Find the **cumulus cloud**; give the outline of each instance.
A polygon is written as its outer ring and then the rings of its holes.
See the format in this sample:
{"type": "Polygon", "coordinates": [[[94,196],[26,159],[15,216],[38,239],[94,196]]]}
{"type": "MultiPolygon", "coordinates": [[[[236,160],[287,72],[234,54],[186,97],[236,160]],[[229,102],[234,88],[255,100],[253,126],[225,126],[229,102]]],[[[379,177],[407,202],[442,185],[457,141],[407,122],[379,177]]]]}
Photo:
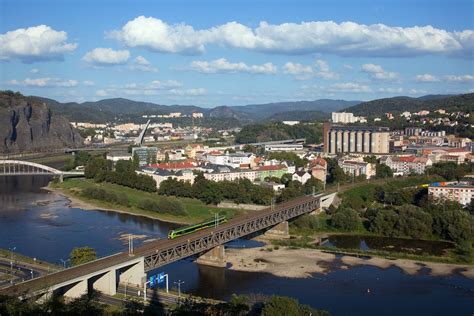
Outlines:
{"type": "Polygon", "coordinates": [[[338,74],[331,72],[329,66],[327,62],[323,60],[316,60],[315,65],[304,65],[299,63],[287,62],[283,67],[284,73],[294,75],[295,79],[302,80],[307,80],[312,78],[317,77],[325,79],[335,79],[339,78],[338,74]]]}
{"type": "Polygon", "coordinates": [[[63,31],[57,31],[46,25],[41,25],[27,28],[22,28],[2,34],[0,34],[0,59],[5,61],[17,59],[25,63],[30,63],[49,60],[64,60],[64,54],[74,51],[78,45],[74,43],[67,43],[67,33],[63,31]]]}
{"type": "Polygon", "coordinates": [[[130,56],[130,52],[127,50],[114,50],[110,48],[96,48],[91,51],[86,53],[82,59],[86,62],[92,65],[99,66],[107,66],[125,64],[128,60],[130,56]]]}
{"type": "Polygon", "coordinates": [[[427,91],[422,89],[411,89],[407,91],[408,94],[413,95],[422,95],[427,93],[427,91]]]}
{"type": "Polygon", "coordinates": [[[104,97],[109,96],[109,94],[106,90],[102,89],[96,91],[96,95],[100,97],[104,97]]]}
{"type": "Polygon", "coordinates": [[[159,69],[155,67],[153,67],[150,63],[145,57],[141,56],[137,56],[134,60],[133,64],[129,66],[129,69],[139,71],[148,72],[152,72],[156,73],[159,72],[159,69]]]}
{"type": "Polygon", "coordinates": [[[40,71],[40,70],[36,68],[32,68],[30,71],[30,73],[35,74],[39,73],[40,71]]]}
{"type": "Polygon", "coordinates": [[[461,83],[469,83],[474,81],[474,76],[472,75],[448,75],[444,77],[448,82],[461,83]]]}
{"type": "Polygon", "coordinates": [[[348,82],[349,83],[336,83],[329,86],[328,91],[330,92],[355,93],[370,93],[373,91],[372,90],[369,86],[356,83],[352,83],[348,82]]]}
{"type": "Polygon", "coordinates": [[[127,96],[155,96],[159,95],[184,96],[198,96],[207,94],[207,90],[203,88],[198,88],[182,89],[182,83],[175,80],[163,80],[165,81],[155,80],[148,83],[141,84],[132,82],[121,86],[111,86],[105,89],[97,90],[96,95],[101,97],[126,95],[127,96]]]}
{"type": "Polygon", "coordinates": [[[384,57],[417,56],[431,54],[440,54],[457,56],[472,57],[474,49],[474,30],[468,30],[457,32],[451,32],[430,26],[399,27],[380,24],[367,25],[350,22],[316,21],[297,23],[270,24],[262,21],[255,29],[236,22],[231,22],[205,29],[197,30],[191,26],[184,23],[176,24],[169,24],[159,19],[152,17],[140,16],[128,22],[120,29],[108,33],[109,37],[117,39],[129,47],[143,48],[157,52],[188,54],[200,54],[204,52],[207,45],[211,44],[257,51],[282,54],[298,54],[331,53],[343,56],[367,56],[384,57]]]}
{"type": "Polygon", "coordinates": [[[362,67],[362,71],[368,74],[371,79],[380,80],[393,80],[398,78],[399,74],[395,72],[389,72],[384,70],[380,65],[374,64],[364,64],[362,67]]]}
{"type": "Polygon", "coordinates": [[[95,85],[94,81],[89,80],[85,80],[84,82],[83,80],[83,84],[86,86],[93,86],[95,85]]]}
{"type": "Polygon", "coordinates": [[[233,63],[228,61],[224,58],[220,58],[212,61],[194,61],[190,64],[189,69],[193,71],[204,73],[241,73],[264,74],[275,74],[277,71],[277,67],[271,63],[265,63],[261,65],[248,65],[242,62],[233,63]]]}
{"type": "Polygon", "coordinates": [[[429,74],[420,74],[415,77],[415,80],[418,82],[438,82],[439,80],[436,76],[429,74]]]}
{"type": "Polygon", "coordinates": [[[7,82],[8,85],[15,85],[33,87],[45,88],[58,87],[73,87],[77,86],[78,82],[77,80],[64,80],[56,78],[46,77],[41,78],[37,78],[31,79],[32,78],[27,78],[23,80],[12,80],[7,82]]]}

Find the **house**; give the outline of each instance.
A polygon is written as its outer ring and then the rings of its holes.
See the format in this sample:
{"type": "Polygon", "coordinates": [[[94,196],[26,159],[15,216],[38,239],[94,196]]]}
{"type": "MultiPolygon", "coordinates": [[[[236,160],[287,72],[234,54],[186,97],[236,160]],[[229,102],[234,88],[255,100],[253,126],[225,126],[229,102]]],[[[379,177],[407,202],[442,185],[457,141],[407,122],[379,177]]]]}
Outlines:
{"type": "Polygon", "coordinates": [[[295,171],[297,172],[293,173],[292,178],[293,181],[297,181],[303,184],[304,184],[311,178],[311,174],[305,171],[295,171]]]}
{"type": "Polygon", "coordinates": [[[280,183],[272,182],[262,182],[261,185],[264,186],[272,188],[273,191],[278,192],[284,189],[285,189],[285,185],[280,183]]]}
{"type": "Polygon", "coordinates": [[[267,178],[275,177],[280,178],[285,174],[288,173],[288,169],[286,166],[282,165],[271,165],[267,166],[261,166],[256,168],[255,170],[257,173],[256,178],[261,180],[259,181],[264,181],[266,177],[267,178]]]}
{"type": "Polygon", "coordinates": [[[150,176],[155,180],[157,189],[159,189],[161,183],[166,180],[173,178],[179,181],[182,180],[193,184],[195,177],[194,173],[190,170],[170,171],[165,169],[157,168],[153,168],[147,167],[140,170],[136,171],[137,174],[142,174],[150,176]]]}
{"type": "Polygon", "coordinates": [[[313,159],[310,163],[311,171],[311,175],[315,178],[323,182],[323,183],[326,182],[327,172],[327,161],[321,158],[315,158],[317,159],[313,159]]]}

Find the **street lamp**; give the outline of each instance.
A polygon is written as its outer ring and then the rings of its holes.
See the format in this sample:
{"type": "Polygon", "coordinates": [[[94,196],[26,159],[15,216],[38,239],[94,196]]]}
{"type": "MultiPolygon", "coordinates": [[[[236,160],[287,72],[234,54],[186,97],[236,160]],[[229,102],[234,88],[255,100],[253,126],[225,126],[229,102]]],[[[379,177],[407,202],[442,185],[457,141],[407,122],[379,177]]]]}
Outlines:
{"type": "Polygon", "coordinates": [[[178,297],[180,297],[181,293],[181,284],[183,284],[186,282],[179,280],[176,282],[173,283],[176,284],[177,284],[178,288],[178,297]]]}
{"type": "Polygon", "coordinates": [[[125,299],[127,296],[127,286],[131,277],[133,276],[131,274],[127,279],[125,283],[125,299]]]}
{"type": "Polygon", "coordinates": [[[69,259],[65,259],[67,260],[60,259],[60,260],[63,264],[64,269],[66,269],[67,265],[67,262],[71,260],[69,259]]]}
{"type": "Polygon", "coordinates": [[[16,247],[12,247],[14,248],[9,248],[10,254],[11,254],[10,269],[11,275],[10,284],[13,284],[13,277],[14,279],[13,268],[14,252],[16,249],[16,247]]]}

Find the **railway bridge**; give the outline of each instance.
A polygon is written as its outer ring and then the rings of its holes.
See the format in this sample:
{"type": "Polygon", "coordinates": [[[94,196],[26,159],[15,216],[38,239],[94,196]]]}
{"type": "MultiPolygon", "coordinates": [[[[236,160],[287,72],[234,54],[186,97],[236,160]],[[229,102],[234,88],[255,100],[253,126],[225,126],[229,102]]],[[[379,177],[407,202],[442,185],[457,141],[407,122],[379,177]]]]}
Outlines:
{"type": "Polygon", "coordinates": [[[13,176],[36,175],[48,175],[59,176],[61,183],[64,177],[80,176],[84,176],[84,171],[63,171],[44,165],[32,162],[25,161],[19,160],[0,160],[0,176],[13,176]]]}
{"type": "Polygon", "coordinates": [[[0,290],[0,294],[14,294],[21,298],[36,297],[43,297],[53,294],[61,294],[68,297],[75,298],[87,293],[91,289],[95,289],[109,295],[115,295],[119,284],[130,284],[141,287],[146,279],[146,272],[190,256],[198,255],[197,263],[225,267],[224,243],[259,232],[280,235],[287,235],[288,221],[301,215],[315,212],[323,206],[329,206],[336,193],[327,195],[322,194],[302,197],[250,214],[232,219],[218,226],[204,229],[173,239],[163,239],[148,243],[137,248],[132,252],[123,252],[28,281],[0,290]]]}

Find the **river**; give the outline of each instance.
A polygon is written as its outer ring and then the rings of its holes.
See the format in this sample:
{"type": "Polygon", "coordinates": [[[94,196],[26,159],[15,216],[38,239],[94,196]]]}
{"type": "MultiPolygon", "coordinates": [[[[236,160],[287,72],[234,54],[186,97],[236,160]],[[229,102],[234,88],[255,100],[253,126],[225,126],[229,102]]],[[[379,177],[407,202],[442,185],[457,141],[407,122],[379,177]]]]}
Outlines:
{"type": "MultiPolygon", "coordinates": [[[[183,280],[182,291],[196,295],[220,299],[228,299],[233,293],[244,294],[284,295],[295,297],[302,303],[330,311],[334,315],[472,315],[474,311],[474,281],[457,274],[450,276],[431,276],[425,270],[417,275],[407,275],[397,268],[382,269],[371,266],[359,266],[348,269],[340,269],[338,264],[334,263],[330,272],[324,275],[316,274],[311,278],[301,279],[292,279],[276,277],[270,274],[241,272],[224,269],[199,266],[189,259],[165,266],[159,270],[170,274],[170,285],[179,280],[183,280]]],[[[177,226],[172,224],[135,216],[103,211],[88,211],[68,207],[66,198],[50,193],[40,188],[48,183],[48,177],[0,177],[0,248],[15,248],[20,253],[59,264],[61,259],[67,258],[72,247],[87,246],[93,247],[101,257],[127,249],[127,245],[120,238],[122,234],[130,233],[144,237],[136,240],[137,244],[151,239],[166,238],[167,231],[177,226]]],[[[258,243],[251,241],[243,240],[232,243],[230,247],[252,247],[258,243]]]]}

